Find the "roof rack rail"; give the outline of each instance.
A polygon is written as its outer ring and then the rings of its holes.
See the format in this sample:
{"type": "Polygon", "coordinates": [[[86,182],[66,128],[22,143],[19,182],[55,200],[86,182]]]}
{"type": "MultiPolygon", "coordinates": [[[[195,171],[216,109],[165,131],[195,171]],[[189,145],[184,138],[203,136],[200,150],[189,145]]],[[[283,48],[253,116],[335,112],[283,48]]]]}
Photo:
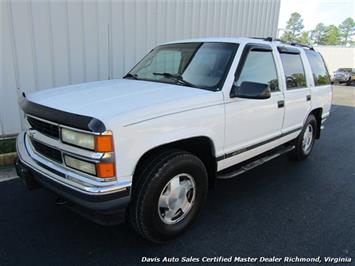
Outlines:
{"type": "Polygon", "coordinates": [[[311,50],[315,50],[314,49],[311,45],[306,45],[294,42],[290,42],[289,44],[293,46],[295,46],[307,48],[311,50]]]}
{"type": "Polygon", "coordinates": [[[275,38],[274,41],[276,41],[280,42],[285,43],[285,42],[278,38],[275,38]]]}
{"type": "Polygon", "coordinates": [[[274,40],[273,37],[251,37],[249,38],[256,39],[272,42],[274,40]]]}
{"type": "Polygon", "coordinates": [[[274,39],[274,41],[276,41],[286,44],[293,46],[307,48],[311,50],[314,50],[314,48],[310,45],[301,44],[296,42],[286,42],[280,39],[274,39]]]}
{"type": "Polygon", "coordinates": [[[256,39],[272,42],[272,41],[276,41],[293,46],[307,48],[311,50],[314,50],[314,48],[310,45],[301,44],[296,42],[286,42],[280,39],[271,37],[251,37],[249,38],[256,39]]]}

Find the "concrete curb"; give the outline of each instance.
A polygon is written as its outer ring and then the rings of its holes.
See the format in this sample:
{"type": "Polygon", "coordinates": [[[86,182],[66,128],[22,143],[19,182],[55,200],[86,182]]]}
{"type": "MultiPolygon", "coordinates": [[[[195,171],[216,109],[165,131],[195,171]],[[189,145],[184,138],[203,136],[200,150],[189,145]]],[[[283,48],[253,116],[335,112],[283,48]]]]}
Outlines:
{"type": "Polygon", "coordinates": [[[2,166],[14,164],[14,162],[17,156],[17,153],[15,152],[11,152],[13,153],[0,154],[0,166],[2,166]]]}

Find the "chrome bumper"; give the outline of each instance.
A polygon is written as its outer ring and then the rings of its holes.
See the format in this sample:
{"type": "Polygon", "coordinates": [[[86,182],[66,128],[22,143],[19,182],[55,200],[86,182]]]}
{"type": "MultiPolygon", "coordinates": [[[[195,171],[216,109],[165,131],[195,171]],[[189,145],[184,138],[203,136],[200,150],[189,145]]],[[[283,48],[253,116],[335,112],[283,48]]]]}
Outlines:
{"type": "Polygon", "coordinates": [[[90,180],[84,176],[82,176],[48,160],[36,154],[32,148],[26,132],[21,132],[17,138],[17,151],[19,159],[22,163],[36,172],[55,182],[68,188],[87,195],[105,195],[120,192],[129,191],[131,186],[131,182],[125,181],[100,182],[95,180],[90,180]]]}

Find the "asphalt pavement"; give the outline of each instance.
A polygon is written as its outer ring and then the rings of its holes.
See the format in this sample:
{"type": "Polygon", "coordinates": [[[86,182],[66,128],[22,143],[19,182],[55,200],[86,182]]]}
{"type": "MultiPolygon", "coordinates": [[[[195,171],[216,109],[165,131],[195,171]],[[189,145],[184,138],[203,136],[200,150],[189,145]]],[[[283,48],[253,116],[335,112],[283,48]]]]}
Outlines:
{"type": "Polygon", "coordinates": [[[255,169],[235,179],[218,181],[216,189],[210,192],[207,204],[199,218],[191,229],[183,235],[170,243],[162,245],[154,245],[141,239],[125,224],[109,227],[97,225],[54,203],[55,197],[45,190],[27,191],[19,178],[0,183],[0,265],[131,265],[140,263],[143,257],[201,257],[225,256],[258,257],[262,256],[335,257],[347,257],[355,260],[355,107],[333,106],[331,116],[327,122],[321,138],[316,144],[312,154],[308,160],[301,162],[295,162],[288,160],[287,156],[282,156],[255,169]]]}

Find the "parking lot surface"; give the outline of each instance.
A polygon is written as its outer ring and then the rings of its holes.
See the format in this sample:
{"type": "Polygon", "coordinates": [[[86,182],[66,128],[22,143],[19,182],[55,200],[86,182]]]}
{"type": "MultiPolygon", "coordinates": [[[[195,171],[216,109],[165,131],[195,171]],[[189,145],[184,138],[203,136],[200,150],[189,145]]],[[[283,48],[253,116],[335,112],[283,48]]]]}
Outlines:
{"type": "Polygon", "coordinates": [[[333,101],[332,99],[333,104],[338,105],[350,106],[355,107],[355,85],[353,82],[352,86],[338,85],[333,86],[333,101]]]}
{"type": "Polygon", "coordinates": [[[125,224],[109,227],[105,227],[92,223],[62,207],[54,204],[55,197],[45,190],[27,191],[19,178],[0,183],[0,265],[93,265],[102,264],[107,265],[138,264],[143,257],[226,256],[258,257],[262,256],[337,257],[351,257],[355,261],[355,139],[355,108],[347,106],[333,106],[331,116],[326,123],[321,139],[317,141],[312,154],[308,160],[301,162],[295,162],[288,160],[287,156],[282,156],[251,171],[235,179],[218,181],[216,189],[210,192],[208,201],[200,217],[189,231],[177,239],[165,245],[154,245],[141,239],[125,224]]]}

